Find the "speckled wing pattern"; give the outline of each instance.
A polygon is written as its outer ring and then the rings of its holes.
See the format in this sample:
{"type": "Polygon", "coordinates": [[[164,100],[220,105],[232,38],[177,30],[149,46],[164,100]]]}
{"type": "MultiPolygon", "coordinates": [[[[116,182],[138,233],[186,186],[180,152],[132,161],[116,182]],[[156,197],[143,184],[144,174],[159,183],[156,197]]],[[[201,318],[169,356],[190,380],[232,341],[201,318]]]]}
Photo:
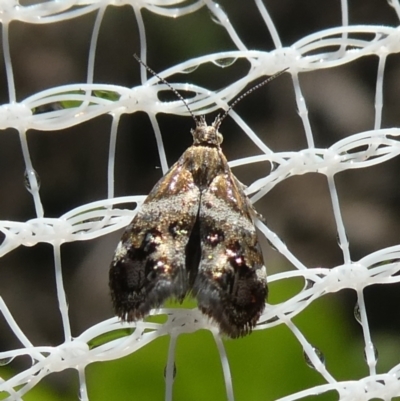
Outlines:
{"type": "Polygon", "coordinates": [[[140,210],[126,230],[117,248],[110,270],[110,288],[115,311],[118,316],[127,321],[134,321],[146,316],[152,308],[161,306],[167,298],[171,297],[182,300],[189,291],[197,300],[199,309],[219,326],[221,332],[233,338],[248,334],[256,324],[264,309],[267,292],[266,272],[253,221],[255,212],[242,187],[231,171],[220,147],[222,136],[218,133],[219,121],[208,127],[204,119],[200,119],[193,133],[194,143],[152,190],[140,210]]]}
{"type": "Polygon", "coordinates": [[[261,252],[252,218],[255,212],[236,177],[232,173],[220,149],[219,159],[223,168],[220,174],[216,175],[208,187],[201,193],[199,217],[202,254],[199,269],[193,289],[197,299],[199,309],[218,323],[221,331],[234,338],[248,334],[256,324],[264,308],[267,294],[266,279],[266,273],[261,252]]]}
{"type": "Polygon", "coordinates": [[[185,159],[181,158],[156,185],[147,198],[139,211],[125,231],[117,247],[110,271],[110,284],[112,300],[116,314],[125,321],[135,321],[146,316],[152,308],[160,307],[167,298],[172,297],[182,300],[188,291],[188,277],[186,269],[186,248],[197,217],[200,197],[200,190],[194,185],[192,175],[184,164],[185,159]]]}

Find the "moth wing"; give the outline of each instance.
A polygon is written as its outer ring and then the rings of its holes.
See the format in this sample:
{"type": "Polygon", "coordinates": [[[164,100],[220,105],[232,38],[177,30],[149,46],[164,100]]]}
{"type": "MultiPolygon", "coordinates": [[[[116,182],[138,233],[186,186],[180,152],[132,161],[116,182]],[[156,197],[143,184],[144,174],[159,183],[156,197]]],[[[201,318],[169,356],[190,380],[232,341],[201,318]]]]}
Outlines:
{"type": "Polygon", "coordinates": [[[186,247],[198,214],[200,195],[198,187],[194,184],[192,175],[187,167],[184,155],[155,186],[126,230],[119,243],[110,270],[109,281],[114,308],[117,315],[126,321],[133,321],[144,317],[154,308],[161,306],[166,299],[172,296],[180,300],[184,297],[188,290],[188,279],[185,267],[186,259],[186,247]]]}
{"type": "Polygon", "coordinates": [[[263,259],[252,218],[254,214],[253,208],[249,200],[243,191],[243,187],[230,170],[226,163],[225,171],[215,177],[209,186],[201,194],[199,215],[201,247],[202,251],[199,269],[193,288],[193,292],[197,299],[199,309],[217,323],[223,333],[233,338],[248,334],[256,324],[265,306],[265,299],[267,295],[266,271],[263,265],[263,259]]]}

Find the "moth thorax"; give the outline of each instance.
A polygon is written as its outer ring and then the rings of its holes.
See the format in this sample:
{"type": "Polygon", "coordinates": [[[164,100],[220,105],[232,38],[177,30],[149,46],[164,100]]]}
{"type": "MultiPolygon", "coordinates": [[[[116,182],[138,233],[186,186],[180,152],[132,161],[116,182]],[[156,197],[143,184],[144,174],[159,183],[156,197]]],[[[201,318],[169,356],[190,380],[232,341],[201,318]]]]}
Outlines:
{"type": "Polygon", "coordinates": [[[195,130],[192,130],[193,139],[194,141],[194,145],[207,145],[218,146],[222,143],[223,139],[222,135],[218,131],[214,126],[198,125],[195,130]]]}

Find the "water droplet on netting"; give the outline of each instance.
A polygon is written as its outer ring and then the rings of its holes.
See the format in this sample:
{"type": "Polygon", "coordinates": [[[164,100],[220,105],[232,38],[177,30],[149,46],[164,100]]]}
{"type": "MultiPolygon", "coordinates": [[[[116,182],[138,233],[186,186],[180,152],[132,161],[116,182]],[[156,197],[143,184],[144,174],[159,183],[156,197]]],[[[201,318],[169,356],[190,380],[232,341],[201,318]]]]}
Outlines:
{"type": "Polygon", "coordinates": [[[181,72],[187,74],[194,72],[199,66],[199,64],[197,65],[195,65],[182,70],[181,72]]]}
{"type": "Polygon", "coordinates": [[[361,315],[359,305],[357,302],[354,308],[354,315],[356,320],[361,324],[362,324],[361,315]]]}
{"type": "Polygon", "coordinates": [[[87,389],[85,384],[81,384],[81,385],[78,391],[77,396],[78,400],[80,401],[85,400],[89,400],[87,389]]]}
{"type": "MultiPolygon", "coordinates": [[[[173,373],[172,378],[175,379],[177,370],[176,368],[176,364],[174,362],[173,369],[173,373]]],[[[167,366],[165,366],[164,371],[164,378],[167,379],[167,366]]]]}
{"type": "Polygon", "coordinates": [[[24,184],[26,188],[29,192],[32,192],[31,181],[36,182],[37,188],[38,189],[40,189],[41,182],[40,178],[38,174],[35,170],[31,169],[33,170],[25,170],[24,177],[24,184]]]}
{"type": "MultiPolygon", "coordinates": [[[[376,361],[378,360],[379,354],[377,348],[373,345],[369,346],[372,347],[375,360],[376,361]]],[[[366,351],[364,348],[364,358],[367,362],[367,358],[366,351]]]]}
{"type": "Polygon", "coordinates": [[[8,358],[4,358],[0,359],[0,366],[5,366],[12,362],[13,358],[14,357],[10,357],[8,358]]]}
{"type": "Polygon", "coordinates": [[[226,17],[226,13],[224,12],[224,8],[219,5],[218,3],[214,3],[214,5],[222,11],[224,15],[222,21],[211,11],[209,10],[210,17],[213,22],[219,25],[225,26],[224,25],[228,23],[229,23],[229,19],[226,17]]]}
{"type": "Polygon", "coordinates": [[[236,62],[237,58],[235,57],[225,57],[227,58],[222,58],[212,61],[214,64],[222,68],[230,67],[232,65],[236,62]]]}
{"type": "MultiPolygon", "coordinates": [[[[325,365],[325,358],[322,352],[316,347],[312,347],[313,350],[322,364],[325,365]]],[[[311,360],[304,350],[303,351],[303,355],[305,359],[306,364],[311,368],[316,369],[316,368],[311,360]]]]}

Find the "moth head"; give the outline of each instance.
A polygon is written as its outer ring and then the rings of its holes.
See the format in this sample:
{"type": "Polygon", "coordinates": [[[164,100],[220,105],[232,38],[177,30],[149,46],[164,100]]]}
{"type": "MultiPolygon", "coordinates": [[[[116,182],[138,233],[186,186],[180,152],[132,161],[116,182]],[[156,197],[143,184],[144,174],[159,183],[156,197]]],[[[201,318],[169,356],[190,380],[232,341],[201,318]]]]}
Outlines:
{"type": "Polygon", "coordinates": [[[219,147],[223,140],[223,136],[219,133],[218,129],[220,124],[220,120],[219,115],[215,120],[212,125],[207,125],[207,123],[204,116],[202,116],[198,119],[196,119],[196,128],[191,131],[193,137],[194,145],[208,145],[215,146],[219,147]]]}

